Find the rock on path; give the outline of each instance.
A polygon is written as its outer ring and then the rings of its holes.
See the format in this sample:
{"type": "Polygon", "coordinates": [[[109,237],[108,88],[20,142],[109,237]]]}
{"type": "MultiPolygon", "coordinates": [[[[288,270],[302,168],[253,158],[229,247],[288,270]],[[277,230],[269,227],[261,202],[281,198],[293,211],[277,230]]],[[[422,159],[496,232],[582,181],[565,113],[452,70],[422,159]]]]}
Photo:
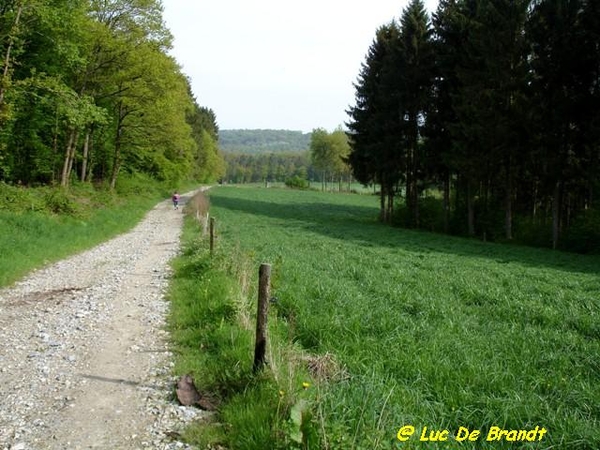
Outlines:
{"type": "MultiPolygon", "coordinates": [[[[188,447],[168,437],[186,422],[200,418],[201,412],[193,408],[180,407],[172,402],[174,381],[170,373],[172,365],[164,328],[168,306],[163,296],[170,275],[168,263],[178,252],[182,218],[181,209],[174,211],[169,200],[157,205],[133,230],[95,248],[33,273],[10,289],[0,290],[0,449],[171,449],[188,447]]],[[[182,204],[190,196],[182,196],[182,204]]]]}

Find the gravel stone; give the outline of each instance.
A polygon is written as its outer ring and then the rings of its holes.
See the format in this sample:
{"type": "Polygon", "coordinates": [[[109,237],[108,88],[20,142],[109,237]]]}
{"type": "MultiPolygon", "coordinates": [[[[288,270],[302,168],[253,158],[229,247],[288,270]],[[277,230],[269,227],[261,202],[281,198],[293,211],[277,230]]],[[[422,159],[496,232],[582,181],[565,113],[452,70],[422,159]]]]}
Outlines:
{"type": "MultiPolygon", "coordinates": [[[[85,252],[35,271],[12,287],[0,291],[0,450],[92,449],[190,449],[187,445],[174,439],[187,423],[205,418],[208,413],[173,403],[175,380],[172,374],[173,363],[164,322],[170,306],[163,296],[170,279],[169,261],[178,253],[182,218],[181,210],[173,210],[169,200],[158,204],[133,230],[85,252]]],[[[193,193],[182,196],[183,204],[193,193]]]]}

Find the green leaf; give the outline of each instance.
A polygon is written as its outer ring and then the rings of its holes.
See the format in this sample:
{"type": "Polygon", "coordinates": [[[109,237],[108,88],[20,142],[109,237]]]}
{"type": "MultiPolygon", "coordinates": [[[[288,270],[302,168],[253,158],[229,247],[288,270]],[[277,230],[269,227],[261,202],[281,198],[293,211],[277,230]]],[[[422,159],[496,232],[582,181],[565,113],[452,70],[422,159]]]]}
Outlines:
{"type": "Polygon", "coordinates": [[[300,444],[303,442],[303,437],[302,426],[304,413],[305,413],[309,406],[308,401],[301,399],[292,407],[291,411],[290,416],[292,424],[293,425],[290,431],[290,439],[300,444]]]}

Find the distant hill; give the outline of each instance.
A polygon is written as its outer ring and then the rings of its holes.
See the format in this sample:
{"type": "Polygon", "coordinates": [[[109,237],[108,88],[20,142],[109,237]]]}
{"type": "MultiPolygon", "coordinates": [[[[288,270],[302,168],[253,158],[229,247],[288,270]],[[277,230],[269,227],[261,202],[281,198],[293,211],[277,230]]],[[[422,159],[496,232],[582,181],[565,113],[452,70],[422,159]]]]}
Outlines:
{"type": "Polygon", "coordinates": [[[219,146],[223,151],[231,153],[247,153],[251,154],[264,153],[298,152],[308,150],[310,145],[311,133],[302,133],[301,131],[281,130],[253,129],[255,130],[219,130],[219,146]]]}

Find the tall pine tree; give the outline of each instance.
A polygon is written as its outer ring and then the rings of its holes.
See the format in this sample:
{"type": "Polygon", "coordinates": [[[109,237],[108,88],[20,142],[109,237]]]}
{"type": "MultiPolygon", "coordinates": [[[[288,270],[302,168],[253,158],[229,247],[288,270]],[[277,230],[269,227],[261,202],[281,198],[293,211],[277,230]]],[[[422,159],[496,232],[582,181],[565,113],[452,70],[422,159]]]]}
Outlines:
{"type": "Polygon", "coordinates": [[[419,196],[423,187],[424,169],[425,162],[422,156],[422,148],[423,131],[427,118],[427,113],[431,99],[431,94],[433,75],[433,59],[432,32],[427,13],[421,0],[412,0],[402,14],[401,19],[400,43],[397,66],[399,99],[400,103],[398,114],[401,122],[402,140],[402,148],[406,186],[405,196],[410,218],[410,225],[419,227],[419,196]]]}
{"type": "Polygon", "coordinates": [[[375,183],[380,184],[380,220],[388,223],[392,219],[394,200],[398,183],[402,177],[400,155],[402,133],[399,118],[399,95],[397,87],[397,51],[399,44],[399,29],[394,21],[377,29],[375,39],[368,51],[366,60],[363,64],[356,85],[356,104],[348,111],[351,121],[347,123],[351,149],[348,159],[355,178],[365,185],[375,183]]]}

